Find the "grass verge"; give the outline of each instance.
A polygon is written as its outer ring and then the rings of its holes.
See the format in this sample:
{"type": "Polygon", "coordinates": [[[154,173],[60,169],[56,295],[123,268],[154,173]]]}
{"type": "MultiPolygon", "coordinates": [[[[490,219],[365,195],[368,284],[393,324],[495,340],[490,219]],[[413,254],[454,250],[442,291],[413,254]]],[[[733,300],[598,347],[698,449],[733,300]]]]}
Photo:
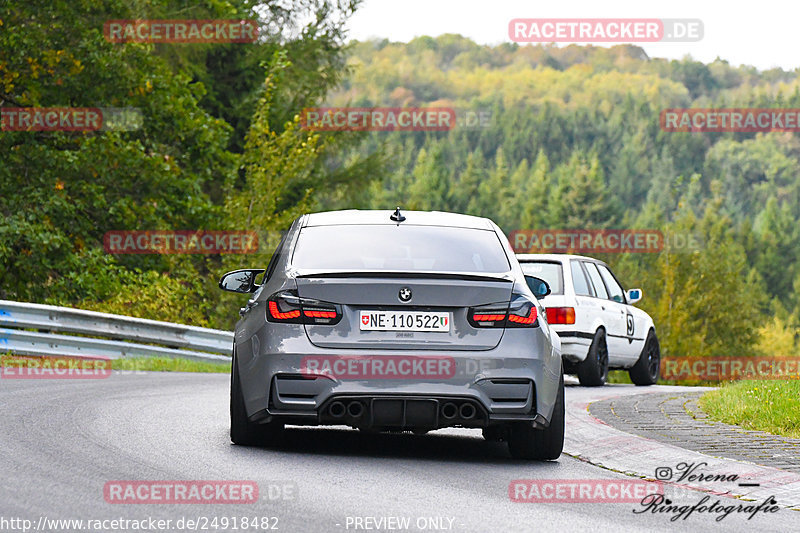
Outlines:
{"type": "Polygon", "coordinates": [[[173,372],[221,373],[230,373],[230,363],[205,362],[182,358],[152,357],[142,357],[138,358],[116,359],[112,361],[112,369],[117,370],[152,371],[173,372]]]}
{"type": "Polygon", "coordinates": [[[774,434],[800,439],[800,380],[788,380],[752,381],[748,380],[730,383],[702,396],[699,402],[700,407],[712,418],[725,423],[738,425],[746,429],[765,431],[774,434]]]}
{"type": "Polygon", "coordinates": [[[632,384],[627,370],[610,370],[608,373],[607,383],[618,384],[632,384]]]}

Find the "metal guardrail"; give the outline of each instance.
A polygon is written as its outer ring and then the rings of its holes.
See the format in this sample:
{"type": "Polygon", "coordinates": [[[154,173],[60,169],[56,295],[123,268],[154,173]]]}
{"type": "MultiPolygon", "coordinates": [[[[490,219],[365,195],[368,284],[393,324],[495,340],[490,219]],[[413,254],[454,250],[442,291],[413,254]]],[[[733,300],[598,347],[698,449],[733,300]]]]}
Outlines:
{"type": "Polygon", "coordinates": [[[198,360],[210,360],[229,361],[234,337],[232,332],[70,308],[12,301],[0,300],[0,353],[10,352],[22,355],[56,355],[80,357],[102,356],[114,359],[118,358],[152,356],[180,357],[198,360]],[[64,335],[59,333],[71,333],[80,335],[64,335]]]}

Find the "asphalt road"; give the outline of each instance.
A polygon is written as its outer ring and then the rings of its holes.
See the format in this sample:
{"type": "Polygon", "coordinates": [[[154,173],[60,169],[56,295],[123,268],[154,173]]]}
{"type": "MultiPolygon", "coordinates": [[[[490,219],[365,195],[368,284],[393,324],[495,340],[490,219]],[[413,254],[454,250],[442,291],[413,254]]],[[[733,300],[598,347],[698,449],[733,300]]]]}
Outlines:
{"type": "MultiPolygon", "coordinates": [[[[800,529],[800,513],[784,509],[772,514],[759,513],[750,520],[737,512],[718,522],[719,515],[697,514],[670,522],[671,514],[633,513],[643,507],[637,503],[520,503],[509,500],[509,482],[519,479],[630,480],[625,476],[564,455],[555,463],[522,462],[511,459],[503,445],[486,443],[475,430],[449,430],[418,436],[408,434],[370,435],[347,429],[291,428],[286,444],[279,449],[233,447],[228,440],[228,375],[126,373],[99,380],[0,380],[0,531],[19,531],[27,519],[31,530],[62,531],[129,531],[108,521],[102,528],[90,528],[87,520],[115,519],[140,520],[151,518],[173,521],[161,531],[187,531],[186,520],[199,520],[197,530],[233,531],[233,518],[254,520],[282,531],[376,531],[377,520],[395,517],[408,520],[407,530],[401,522],[383,522],[380,530],[491,531],[795,531],[800,529]],[[114,480],[247,480],[259,483],[259,500],[249,504],[114,504],[104,499],[104,485],[114,480]],[[60,527],[53,519],[85,520],[82,526],[60,527]],[[277,496],[269,487],[292,487],[294,493],[277,496]]],[[[567,400],[587,393],[579,386],[567,386],[567,400]]]]}

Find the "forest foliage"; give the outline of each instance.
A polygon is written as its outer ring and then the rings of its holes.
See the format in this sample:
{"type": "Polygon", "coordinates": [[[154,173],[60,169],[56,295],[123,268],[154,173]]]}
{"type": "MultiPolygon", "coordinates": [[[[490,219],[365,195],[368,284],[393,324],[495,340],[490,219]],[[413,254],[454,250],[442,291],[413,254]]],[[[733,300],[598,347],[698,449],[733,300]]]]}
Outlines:
{"type": "Polygon", "coordinates": [[[344,23],[359,5],[355,0],[219,0],[201,3],[174,0],[53,2],[33,0],[0,6],[0,106],[135,107],[144,114],[142,129],[122,132],[1,132],[0,144],[0,298],[71,306],[220,328],[232,327],[241,298],[219,292],[215,283],[224,270],[264,264],[289,221],[301,212],[346,208],[403,208],[455,211],[491,217],[505,230],[545,228],[656,228],[667,234],[693,234],[703,243],[699,250],[605,256],[626,286],[644,288],[642,307],[653,315],[666,355],[797,354],[800,308],[800,141],[788,133],[666,133],[659,128],[659,112],[668,107],[800,107],[797,72],[734,67],[719,59],[711,63],[650,58],[638,47],[479,45],[461,36],[419,37],[407,43],[376,41],[346,43],[344,23]],[[314,106],[442,106],[489,114],[488,124],[439,132],[314,132],[303,129],[298,116],[303,108],[314,106]],[[255,256],[109,255],[103,249],[104,232],[123,229],[251,229],[260,231],[263,246],[255,256]],[[115,44],[102,38],[105,19],[244,18],[259,20],[262,38],[255,44],[115,44]]]}
{"type": "Polygon", "coordinates": [[[353,43],[349,54],[353,73],[325,102],[335,106],[450,106],[462,114],[489,113],[486,127],[457,126],[448,132],[375,132],[354,151],[362,155],[377,152],[390,154],[386,171],[347,205],[449,210],[490,217],[508,233],[518,229],[578,229],[629,228],[658,229],[666,235],[692,236],[701,245],[692,249],[671,249],[658,253],[596,254],[612,265],[626,287],[642,287],[646,296],[640,305],[653,316],[666,355],[722,356],[761,353],[776,355],[797,355],[800,312],[800,141],[791,133],[676,133],[662,131],[658,118],[662,109],[688,107],[800,107],[797,72],[735,67],[720,59],[706,64],[687,58],[680,60],[649,58],[640,47],[479,45],[459,35],[417,38],[408,43],[373,41],[353,43]]]}

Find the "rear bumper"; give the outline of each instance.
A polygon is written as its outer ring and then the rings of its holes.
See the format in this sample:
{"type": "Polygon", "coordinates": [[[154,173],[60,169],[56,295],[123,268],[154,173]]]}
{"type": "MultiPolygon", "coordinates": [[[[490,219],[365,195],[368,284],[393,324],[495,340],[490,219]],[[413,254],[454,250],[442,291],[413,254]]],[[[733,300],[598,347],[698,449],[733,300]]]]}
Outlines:
{"type": "Polygon", "coordinates": [[[586,359],[590,345],[593,339],[594,334],[574,331],[562,331],[558,333],[561,340],[561,350],[564,360],[573,363],[577,363],[586,359]]]}
{"type": "Polygon", "coordinates": [[[286,423],[305,425],[342,425],[379,430],[429,430],[451,427],[484,428],[496,424],[512,421],[528,421],[539,427],[546,427],[549,421],[537,412],[535,383],[529,379],[482,379],[467,387],[446,387],[441,384],[432,384],[428,387],[414,386],[405,387],[405,391],[375,391],[374,385],[368,393],[360,387],[337,385],[335,380],[323,377],[297,379],[292,375],[279,375],[274,378],[269,406],[250,418],[255,421],[281,420],[286,423]]]}
{"type": "Polygon", "coordinates": [[[265,422],[276,420],[298,425],[348,425],[361,428],[426,430],[448,427],[471,427],[480,428],[511,421],[527,421],[538,427],[547,427],[556,399],[561,371],[561,355],[540,332],[532,337],[530,330],[520,329],[507,332],[496,349],[477,351],[344,351],[335,353],[304,343],[304,353],[262,353],[248,361],[238,361],[247,411],[252,421],[265,422]],[[309,357],[329,357],[356,358],[365,356],[377,359],[402,357],[412,360],[419,358],[446,357],[452,361],[455,371],[447,375],[394,379],[353,377],[309,372],[304,360],[309,357]],[[353,401],[362,404],[351,412],[347,409],[353,401]],[[452,405],[459,412],[452,416],[452,405]],[[337,402],[345,406],[345,414],[337,402]]]}

